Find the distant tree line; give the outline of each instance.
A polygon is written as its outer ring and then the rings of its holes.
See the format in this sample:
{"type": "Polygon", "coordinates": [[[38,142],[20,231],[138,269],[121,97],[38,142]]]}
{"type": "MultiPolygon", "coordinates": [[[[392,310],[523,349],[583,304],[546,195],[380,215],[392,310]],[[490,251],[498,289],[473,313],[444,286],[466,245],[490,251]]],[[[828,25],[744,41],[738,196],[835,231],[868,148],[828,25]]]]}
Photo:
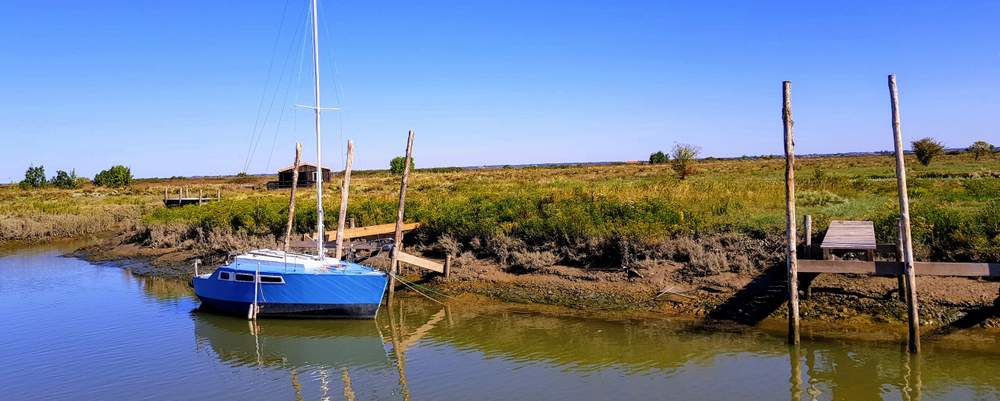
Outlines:
{"type": "MultiPolygon", "coordinates": [[[[41,188],[48,186],[64,189],[76,189],[91,181],[84,177],[78,177],[73,169],[69,172],[62,170],[57,170],[56,175],[49,179],[46,178],[44,166],[29,166],[25,173],[24,179],[19,184],[20,188],[24,189],[41,188]]],[[[103,186],[113,188],[118,188],[125,187],[131,184],[133,178],[129,168],[121,165],[116,165],[97,174],[92,182],[97,186],[103,186]]]]}
{"type": "MultiPolygon", "coordinates": [[[[925,166],[929,165],[935,157],[945,152],[945,146],[942,142],[930,137],[926,137],[921,139],[911,142],[911,148],[920,163],[925,166]]],[[[991,156],[997,152],[997,148],[993,145],[985,141],[980,140],[975,142],[965,150],[972,155],[977,162],[982,158],[991,156]]]]}

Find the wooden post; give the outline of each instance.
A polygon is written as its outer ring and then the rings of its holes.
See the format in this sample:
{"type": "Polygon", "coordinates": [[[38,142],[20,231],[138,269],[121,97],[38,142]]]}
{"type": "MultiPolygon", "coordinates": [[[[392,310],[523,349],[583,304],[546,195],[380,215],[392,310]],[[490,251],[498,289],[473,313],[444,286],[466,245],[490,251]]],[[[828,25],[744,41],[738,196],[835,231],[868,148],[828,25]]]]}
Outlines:
{"type": "Polygon", "coordinates": [[[221,200],[221,188],[217,188],[217,200],[221,200]]]}
{"type": "Polygon", "coordinates": [[[299,167],[300,163],[301,149],[302,147],[300,143],[296,143],[295,152],[295,156],[293,164],[293,171],[292,184],[290,192],[289,209],[287,219],[283,250],[287,253],[289,250],[289,246],[294,218],[295,206],[295,199],[299,167]]]}
{"type": "Polygon", "coordinates": [[[446,279],[450,277],[450,275],[452,264],[452,257],[449,253],[446,257],[443,270],[445,271],[443,273],[446,279]]]}
{"type": "Polygon", "coordinates": [[[804,215],[804,248],[803,250],[805,255],[804,257],[808,259],[811,258],[812,248],[812,219],[811,215],[804,215]]]}
{"type": "Polygon", "coordinates": [[[348,203],[350,181],[353,159],[353,141],[348,140],[347,147],[347,156],[343,179],[337,233],[335,252],[335,257],[338,261],[342,258],[343,244],[348,203]]]}
{"type": "Polygon", "coordinates": [[[202,204],[203,194],[203,190],[201,189],[199,189],[198,196],[199,194],[198,201],[198,205],[200,205],[202,204]]]}
{"type": "MultiPolygon", "coordinates": [[[[903,244],[902,233],[903,231],[901,219],[897,219],[897,231],[896,254],[896,261],[903,264],[903,244]]],[[[897,277],[898,296],[900,301],[906,302],[907,298],[905,278],[905,273],[901,272],[897,277]]]]}
{"type": "Polygon", "coordinates": [[[167,187],[164,187],[164,194],[163,199],[166,200],[167,198],[167,187]]]}
{"type": "Polygon", "coordinates": [[[355,222],[355,218],[354,217],[350,217],[349,221],[349,225],[351,229],[355,228],[356,226],[355,222]]]}
{"type": "Polygon", "coordinates": [[[403,174],[402,174],[397,216],[395,228],[394,241],[389,268],[390,274],[389,294],[391,299],[394,293],[395,281],[395,275],[399,273],[398,262],[398,254],[402,246],[402,228],[404,221],[404,215],[405,197],[410,171],[410,166],[412,158],[412,149],[414,137],[414,133],[411,129],[408,134],[404,164],[403,174]]]}
{"type": "Polygon", "coordinates": [[[797,244],[795,196],[793,121],[792,117],[790,93],[790,81],[783,81],[783,111],[782,115],[784,128],[784,145],[786,160],[785,180],[786,184],[786,237],[787,244],[786,251],[787,264],[788,296],[789,302],[788,309],[788,344],[799,344],[800,340],[799,327],[799,307],[798,288],[797,255],[796,250],[797,244]]]}
{"type": "Polygon", "coordinates": [[[900,214],[902,225],[902,237],[904,270],[906,275],[909,333],[908,349],[912,353],[920,353],[919,312],[915,277],[909,208],[904,155],[900,122],[900,117],[898,101],[898,92],[895,75],[891,73],[888,77],[888,83],[891,103],[892,123],[892,128],[894,139],[896,169],[900,214]]]}

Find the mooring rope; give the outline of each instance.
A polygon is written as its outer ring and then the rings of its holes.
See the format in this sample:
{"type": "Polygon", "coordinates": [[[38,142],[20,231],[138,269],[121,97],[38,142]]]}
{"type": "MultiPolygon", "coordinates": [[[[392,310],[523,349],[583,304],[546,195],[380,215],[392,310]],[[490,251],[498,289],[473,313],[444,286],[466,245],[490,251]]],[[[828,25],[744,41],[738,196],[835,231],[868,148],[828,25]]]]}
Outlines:
{"type": "MultiPolygon", "coordinates": [[[[418,289],[414,287],[415,283],[411,283],[397,275],[390,272],[385,272],[389,275],[393,277],[401,282],[406,286],[423,296],[430,300],[443,306],[446,304],[424,293],[418,289]]],[[[439,294],[447,297],[447,295],[438,293],[439,294]]],[[[427,289],[431,292],[432,290],[427,289]]]]}

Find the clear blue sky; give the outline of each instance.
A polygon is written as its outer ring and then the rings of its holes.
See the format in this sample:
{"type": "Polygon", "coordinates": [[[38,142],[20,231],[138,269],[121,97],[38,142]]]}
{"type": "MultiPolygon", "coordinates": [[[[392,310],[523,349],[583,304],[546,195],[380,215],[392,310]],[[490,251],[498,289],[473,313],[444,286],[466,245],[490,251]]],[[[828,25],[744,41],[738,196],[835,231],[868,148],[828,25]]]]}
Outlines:
{"type": "MultiPolygon", "coordinates": [[[[953,147],[979,140],[1000,141],[1000,2],[901,2],[435,1],[321,1],[325,105],[342,105],[344,112],[326,114],[325,155],[340,169],[343,138],[355,139],[357,168],[385,168],[390,157],[402,153],[407,129],[416,129],[415,159],[420,167],[645,159],[653,151],[681,143],[699,144],[705,156],[781,153],[780,81],[792,80],[799,153],[889,150],[891,146],[886,75],[894,71],[900,81],[904,135],[909,139],[933,135],[953,147]]],[[[128,164],[138,177],[231,174],[243,169],[262,97],[276,102],[248,170],[259,174],[290,163],[294,140],[303,141],[308,160],[315,154],[309,112],[290,108],[293,103],[311,103],[308,59],[298,75],[307,0],[179,1],[97,1],[5,0],[0,11],[0,181],[20,180],[27,165],[44,165],[48,174],[73,168],[86,177],[114,163],[128,164]],[[278,50],[268,83],[268,70],[276,42],[278,50]]]]}

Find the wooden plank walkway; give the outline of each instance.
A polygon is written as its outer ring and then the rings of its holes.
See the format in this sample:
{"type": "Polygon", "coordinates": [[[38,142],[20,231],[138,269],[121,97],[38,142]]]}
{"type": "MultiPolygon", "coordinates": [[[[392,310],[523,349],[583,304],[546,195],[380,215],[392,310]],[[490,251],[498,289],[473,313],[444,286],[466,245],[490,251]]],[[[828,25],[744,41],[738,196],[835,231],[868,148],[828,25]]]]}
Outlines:
{"type": "Polygon", "coordinates": [[[877,245],[872,221],[851,221],[833,220],[830,224],[828,229],[820,245],[823,250],[875,250],[877,245]]]}
{"type": "MultiPolygon", "coordinates": [[[[866,274],[880,276],[897,276],[903,273],[903,262],[881,261],[810,260],[801,259],[798,262],[799,272],[810,273],[859,274],[866,274]]],[[[935,276],[988,277],[1000,277],[1000,263],[964,263],[942,262],[914,262],[914,271],[916,275],[935,276]]]]}

